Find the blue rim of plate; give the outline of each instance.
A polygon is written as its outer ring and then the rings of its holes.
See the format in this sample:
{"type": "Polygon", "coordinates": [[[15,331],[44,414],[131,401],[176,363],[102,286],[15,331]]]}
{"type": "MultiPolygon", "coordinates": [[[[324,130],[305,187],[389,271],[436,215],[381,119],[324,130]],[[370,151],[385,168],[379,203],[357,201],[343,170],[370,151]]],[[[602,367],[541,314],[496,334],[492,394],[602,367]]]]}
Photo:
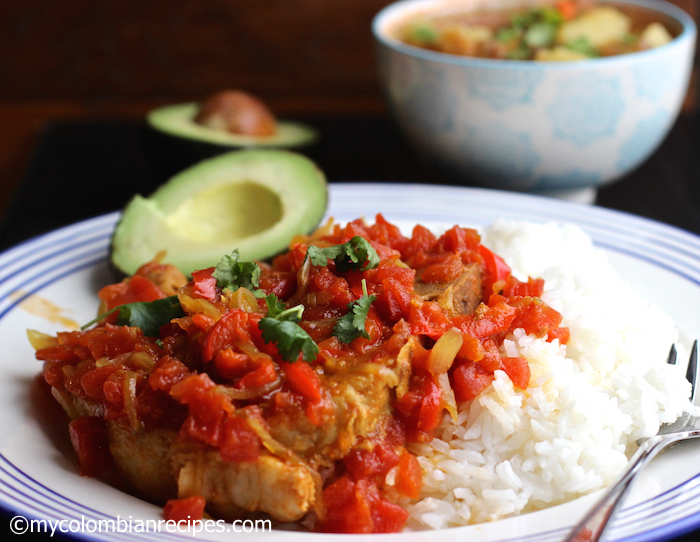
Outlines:
{"type": "MultiPolygon", "coordinates": [[[[330,184],[328,216],[341,223],[361,216],[371,221],[380,212],[389,222],[440,224],[447,228],[454,224],[472,227],[487,225],[500,218],[537,222],[574,223],[588,233],[598,247],[630,256],[666,270],[700,287],[700,237],[679,228],[619,211],[536,196],[487,189],[410,184],[365,182],[330,184]]],[[[26,297],[70,275],[105,262],[108,258],[111,234],[120,214],[115,212],[83,221],[21,243],[0,255],[0,320],[11,316],[13,309],[26,297]],[[23,291],[22,298],[12,294],[23,291]]],[[[649,542],[681,535],[700,526],[700,474],[661,494],[620,511],[609,532],[610,539],[631,542],[649,542]]],[[[21,466],[12,463],[0,454],[0,510],[11,516],[15,514],[38,520],[82,517],[94,520],[114,519],[84,504],[66,498],[23,472],[21,466]]],[[[156,540],[181,539],[181,534],[158,532],[129,533],[109,533],[109,540],[156,540]]],[[[531,542],[553,542],[561,539],[567,529],[559,528],[535,533],[516,539],[531,542]]],[[[104,540],[99,533],[69,533],[72,538],[104,540]]],[[[500,538],[497,542],[511,542],[516,538],[500,538]]],[[[452,528],[457,534],[462,528],[452,528]]]]}

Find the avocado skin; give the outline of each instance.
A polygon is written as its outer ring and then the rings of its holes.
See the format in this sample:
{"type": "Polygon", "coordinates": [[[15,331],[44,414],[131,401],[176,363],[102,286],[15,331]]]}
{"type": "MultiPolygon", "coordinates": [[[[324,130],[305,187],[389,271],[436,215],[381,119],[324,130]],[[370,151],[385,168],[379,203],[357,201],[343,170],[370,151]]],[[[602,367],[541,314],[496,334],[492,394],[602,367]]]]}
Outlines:
{"type": "Polygon", "coordinates": [[[328,189],[325,176],[313,161],[299,153],[277,149],[246,149],[227,152],[199,162],[172,177],[147,198],[136,194],[123,211],[110,240],[110,265],[113,275],[119,279],[132,275],[140,266],[148,262],[161,250],[167,251],[164,263],[172,263],[188,276],[192,271],[216,265],[220,258],[236,249],[240,249],[242,259],[261,261],[267,260],[286,250],[293,235],[312,233],[324,217],[328,202],[328,189]],[[187,195],[178,203],[177,192],[172,186],[184,186],[191,196],[198,193],[191,188],[200,183],[203,177],[220,179],[209,183],[208,188],[234,185],[237,178],[245,184],[259,184],[277,195],[282,203],[283,210],[280,219],[268,229],[233,242],[196,242],[178,235],[175,230],[168,232],[162,244],[151,240],[153,232],[164,229],[161,218],[167,217],[174,204],[186,203],[187,195]],[[134,210],[144,205],[155,208],[156,223],[151,227],[134,210]],[[197,253],[196,263],[188,261],[188,254],[182,251],[197,253]],[[164,200],[170,209],[161,210],[159,206],[164,200]],[[134,261],[131,247],[141,254],[134,261]],[[202,253],[208,251],[209,256],[203,258],[202,253]],[[143,252],[145,246],[150,247],[150,251],[143,252]],[[257,177],[256,168],[261,170],[257,177]]]}
{"type": "MultiPolygon", "coordinates": [[[[161,107],[151,111],[147,117],[146,148],[160,176],[166,179],[206,159],[236,150],[258,148],[295,150],[313,159],[319,140],[319,136],[315,128],[297,123],[304,128],[304,135],[296,140],[285,139],[275,142],[274,138],[263,140],[258,144],[250,137],[235,141],[235,135],[231,142],[221,143],[207,140],[206,135],[199,137],[189,131],[188,123],[194,124],[194,120],[189,118],[193,115],[192,103],[185,103],[161,107]],[[168,117],[172,118],[172,124],[168,117]]],[[[201,126],[200,131],[206,132],[211,130],[201,126]]],[[[288,121],[279,121],[283,124],[288,121]]]]}

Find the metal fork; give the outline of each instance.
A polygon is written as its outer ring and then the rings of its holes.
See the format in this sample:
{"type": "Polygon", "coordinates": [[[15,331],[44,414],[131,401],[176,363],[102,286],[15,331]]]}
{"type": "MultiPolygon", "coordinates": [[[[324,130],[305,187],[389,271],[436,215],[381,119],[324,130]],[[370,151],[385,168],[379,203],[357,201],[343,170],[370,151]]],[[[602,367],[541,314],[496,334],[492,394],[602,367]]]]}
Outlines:
{"type": "MultiPolygon", "coordinates": [[[[606,528],[619,506],[635,475],[653,458],[661,451],[675,442],[700,437],[700,418],[686,412],[673,423],[664,424],[656,435],[641,442],[639,448],[629,461],[626,469],[610,487],[598,502],[567,536],[564,542],[595,542],[600,540],[606,528]]],[[[698,351],[698,340],[693,344],[686,374],[686,378],[692,384],[691,403],[695,400],[699,380],[697,363],[698,351]]],[[[675,346],[672,346],[667,363],[675,364],[677,356],[675,346]]]]}

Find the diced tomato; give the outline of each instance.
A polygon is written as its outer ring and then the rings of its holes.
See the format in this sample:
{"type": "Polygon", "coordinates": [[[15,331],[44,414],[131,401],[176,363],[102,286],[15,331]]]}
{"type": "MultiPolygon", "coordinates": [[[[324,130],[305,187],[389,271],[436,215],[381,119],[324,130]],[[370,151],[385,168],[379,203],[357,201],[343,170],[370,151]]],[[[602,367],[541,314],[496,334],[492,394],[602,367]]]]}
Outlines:
{"type": "Polygon", "coordinates": [[[549,330],[557,328],[561,322],[562,318],[561,314],[542,301],[538,298],[526,297],[524,298],[518,298],[510,302],[516,309],[516,315],[511,324],[511,329],[522,328],[528,333],[536,334],[539,336],[545,336],[549,330]]]}
{"type": "Polygon", "coordinates": [[[458,328],[465,333],[474,337],[481,339],[500,333],[508,331],[516,317],[517,309],[513,307],[504,301],[501,301],[492,306],[480,305],[475,313],[470,315],[456,317],[452,320],[458,328]]]}
{"type": "Polygon", "coordinates": [[[171,387],[188,375],[190,371],[183,363],[167,354],[161,358],[154,366],[153,370],[148,378],[149,385],[154,389],[169,391],[171,387]]]}
{"type": "Polygon", "coordinates": [[[91,359],[110,358],[114,358],[122,354],[125,354],[139,350],[146,350],[150,347],[149,340],[145,338],[141,329],[135,327],[125,326],[118,326],[110,324],[105,324],[105,326],[95,328],[87,332],[81,342],[89,349],[91,359]]]}
{"type": "Polygon", "coordinates": [[[105,401],[104,384],[108,377],[121,368],[115,364],[93,369],[82,376],[80,382],[87,396],[93,400],[101,403],[105,401]]]}
{"type": "Polygon", "coordinates": [[[297,287],[296,273],[290,271],[276,270],[264,270],[260,278],[259,287],[267,293],[272,293],[278,296],[279,299],[285,300],[292,296],[297,287]]]}
{"type": "Polygon", "coordinates": [[[421,404],[417,426],[418,429],[426,433],[431,431],[439,425],[442,418],[443,406],[441,390],[432,378],[424,377],[421,388],[423,396],[421,404]]]}
{"type": "Polygon", "coordinates": [[[260,453],[261,443],[260,439],[256,433],[252,430],[248,423],[244,418],[234,415],[229,415],[226,420],[223,427],[221,440],[219,448],[222,459],[226,461],[239,462],[251,462],[257,460],[260,453]]]}
{"type": "Polygon", "coordinates": [[[455,325],[435,301],[421,302],[413,300],[411,304],[409,320],[412,334],[417,335],[425,335],[436,339],[444,333],[455,325]]]}
{"type": "MultiPolygon", "coordinates": [[[[105,304],[105,310],[109,310],[120,305],[133,302],[152,301],[166,297],[165,293],[154,283],[147,278],[140,275],[135,275],[118,283],[106,286],[99,290],[98,296],[105,304]]],[[[113,313],[108,321],[114,322],[117,315],[113,313]]]]}
{"type": "Polygon", "coordinates": [[[344,308],[354,300],[349,287],[348,282],[345,278],[334,275],[328,267],[314,267],[310,274],[309,287],[309,291],[323,293],[322,302],[329,303],[336,307],[340,307],[344,308]]]}
{"type": "Polygon", "coordinates": [[[388,471],[399,463],[400,459],[398,455],[391,446],[379,443],[375,445],[372,449],[360,449],[356,448],[352,450],[344,457],[343,461],[347,469],[355,479],[383,477],[388,473],[388,471]]]}
{"type": "Polygon", "coordinates": [[[49,359],[44,363],[43,376],[45,380],[49,385],[58,389],[62,389],[64,386],[65,375],[62,368],[64,363],[61,360],[49,359]]]}
{"type": "Polygon", "coordinates": [[[251,338],[249,331],[251,322],[255,321],[256,328],[261,315],[252,313],[248,313],[240,309],[231,309],[222,316],[208,331],[203,341],[202,348],[202,357],[204,361],[209,361],[213,359],[217,352],[225,348],[232,346],[236,340],[240,340],[250,342],[251,338]]]}
{"type": "Polygon", "coordinates": [[[203,298],[213,302],[216,298],[218,293],[217,288],[217,280],[213,275],[215,268],[212,267],[192,272],[192,282],[191,280],[192,293],[197,297],[203,298]]]}
{"type": "Polygon", "coordinates": [[[183,425],[183,430],[194,437],[213,446],[219,446],[223,424],[229,414],[233,413],[235,409],[231,402],[222,394],[212,392],[215,384],[206,373],[187,376],[171,388],[170,395],[180,403],[188,405],[190,414],[183,425]]]}
{"type": "Polygon", "coordinates": [[[193,324],[199,328],[206,331],[207,330],[216,323],[216,320],[211,316],[200,313],[196,313],[191,316],[193,324]]]}
{"type": "Polygon", "coordinates": [[[501,359],[501,367],[505,373],[509,376],[514,385],[518,388],[524,390],[528,387],[530,381],[531,373],[529,365],[526,359],[521,357],[505,357],[501,359]]]}
{"type": "Polygon", "coordinates": [[[206,502],[203,496],[192,496],[190,497],[168,500],[165,505],[163,511],[164,517],[167,521],[171,521],[178,525],[190,524],[203,518],[206,502]]]}
{"type": "Polygon", "coordinates": [[[556,9],[558,9],[562,16],[564,20],[571,20],[576,16],[578,8],[575,0],[556,0],[555,5],[556,9]]]}
{"type": "Polygon", "coordinates": [[[223,377],[233,380],[241,377],[249,371],[250,357],[244,353],[235,351],[230,348],[225,348],[216,352],[214,360],[214,365],[218,374],[223,377]]]}
{"type": "Polygon", "coordinates": [[[373,528],[373,532],[378,533],[386,533],[399,532],[404,526],[408,518],[408,512],[400,506],[380,497],[373,505],[372,510],[373,528]]]}
{"type": "Polygon", "coordinates": [[[78,362],[82,359],[78,352],[71,345],[58,345],[37,350],[35,354],[36,359],[43,361],[57,361],[64,362],[61,364],[74,364],[78,362]]]}
{"type": "Polygon", "coordinates": [[[368,282],[380,286],[379,290],[376,294],[376,299],[373,304],[381,316],[390,324],[409,317],[412,291],[415,274],[415,270],[392,267],[381,267],[366,273],[368,282]]]}
{"type": "Polygon", "coordinates": [[[483,356],[478,361],[478,365],[488,373],[492,373],[501,367],[501,357],[499,345],[501,341],[494,337],[489,337],[482,340],[481,344],[483,356]]]}
{"type": "Polygon", "coordinates": [[[397,251],[402,252],[408,243],[408,239],[403,235],[398,227],[388,222],[381,213],[375,216],[375,223],[367,229],[369,235],[373,241],[397,251]]]}
{"type": "Polygon", "coordinates": [[[420,497],[422,485],[422,469],[418,460],[412,453],[405,452],[398,462],[398,470],[395,483],[396,490],[401,494],[412,499],[416,499],[420,497]]]}
{"type": "Polygon", "coordinates": [[[439,424],[442,418],[443,406],[441,389],[429,374],[424,376],[414,376],[409,389],[403,396],[395,401],[394,405],[396,413],[406,426],[407,433],[406,437],[408,441],[424,442],[432,438],[432,432],[439,424]]]}
{"type": "Polygon", "coordinates": [[[482,245],[479,245],[478,250],[483,260],[484,266],[484,272],[482,278],[482,286],[483,296],[486,300],[493,293],[497,293],[505,286],[507,278],[511,275],[511,270],[503,259],[482,245]]]}
{"type": "Polygon", "coordinates": [[[326,515],[321,523],[321,527],[324,532],[346,533],[372,533],[374,528],[370,506],[362,490],[356,487],[356,483],[348,476],[343,476],[328,486],[323,491],[322,497],[326,510],[326,515]]]}
{"type": "Polygon", "coordinates": [[[452,385],[457,401],[462,402],[472,399],[480,394],[493,380],[493,374],[484,370],[479,364],[467,362],[456,367],[452,373],[452,385]]]}
{"type": "Polygon", "coordinates": [[[428,265],[421,275],[421,280],[426,283],[447,283],[453,281],[459,276],[463,269],[462,258],[457,254],[452,254],[447,256],[442,260],[428,265]]]}
{"type": "Polygon", "coordinates": [[[551,342],[557,338],[561,344],[567,344],[569,340],[570,336],[570,331],[568,327],[557,327],[557,328],[549,330],[547,340],[551,342]]]}
{"type": "Polygon", "coordinates": [[[436,252],[448,251],[458,254],[466,251],[475,250],[480,246],[480,237],[477,231],[473,229],[469,229],[458,226],[454,226],[445,232],[438,240],[434,248],[436,252]]]}
{"type": "Polygon", "coordinates": [[[527,282],[523,282],[519,280],[512,275],[511,275],[506,279],[506,283],[503,289],[503,295],[507,297],[520,296],[539,297],[543,294],[544,286],[544,280],[540,278],[534,279],[529,277],[527,282]]]}
{"type": "Polygon", "coordinates": [[[69,424],[70,440],[78,458],[78,468],[80,476],[95,477],[113,467],[113,461],[109,449],[108,427],[106,419],[90,416],[85,416],[72,420],[69,424]]]}
{"type": "Polygon", "coordinates": [[[321,386],[318,374],[314,370],[308,363],[299,361],[290,363],[279,361],[279,366],[284,371],[286,378],[286,385],[294,392],[314,402],[321,400],[321,386]]]}
{"type": "Polygon", "coordinates": [[[105,381],[103,385],[103,391],[107,404],[116,407],[115,411],[120,412],[123,404],[123,381],[124,371],[118,371],[111,374],[105,381]]]}
{"type": "Polygon", "coordinates": [[[323,532],[348,533],[366,533],[397,532],[403,528],[408,517],[408,512],[399,506],[388,501],[380,495],[375,484],[363,479],[355,482],[347,475],[340,478],[324,489],[322,498],[326,508],[326,516],[321,523],[323,532]]]}
{"type": "Polygon", "coordinates": [[[244,389],[254,389],[259,388],[278,379],[275,368],[275,365],[271,359],[264,358],[254,363],[255,367],[244,375],[237,383],[237,387],[244,389]]]}
{"type": "Polygon", "coordinates": [[[473,361],[480,361],[485,355],[484,347],[479,339],[468,333],[463,332],[462,335],[463,342],[457,355],[457,359],[473,361]]]}

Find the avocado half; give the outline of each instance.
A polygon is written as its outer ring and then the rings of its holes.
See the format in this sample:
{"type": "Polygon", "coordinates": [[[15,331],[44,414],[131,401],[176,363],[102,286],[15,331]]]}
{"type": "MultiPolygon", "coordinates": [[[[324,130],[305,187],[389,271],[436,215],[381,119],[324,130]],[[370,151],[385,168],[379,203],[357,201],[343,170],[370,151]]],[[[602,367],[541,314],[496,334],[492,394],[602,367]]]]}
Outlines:
{"type": "Polygon", "coordinates": [[[326,178],[313,161],[295,152],[277,149],[252,149],[230,152],[205,160],[175,175],[148,197],[135,195],[125,208],[112,236],[111,261],[117,270],[129,275],[162,251],[166,252],[165,261],[176,266],[185,274],[213,266],[225,255],[237,248],[242,260],[264,260],[286,249],[294,235],[310,233],[319,224],[325,213],[328,200],[326,178]]]}
{"type": "Polygon", "coordinates": [[[278,120],[276,134],[268,136],[254,136],[239,134],[213,129],[195,122],[195,118],[199,109],[199,103],[185,103],[163,106],[150,111],[147,116],[147,122],[152,128],[170,136],[217,146],[230,150],[234,148],[253,147],[296,148],[311,144],[316,141],[318,135],[315,129],[303,123],[286,120],[278,120]]]}
{"type": "Polygon", "coordinates": [[[152,110],[146,115],[147,132],[145,141],[152,157],[158,174],[165,179],[205,159],[235,150],[254,148],[271,148],[288,149],[312,155],[319,136],[318,131],[309,125],[294,121],[278,119],[276,133],[271,136],[255,136],[236,134],[203,126],[194,121],[200,107],[198,102],[165,105],[152,110]]]}

